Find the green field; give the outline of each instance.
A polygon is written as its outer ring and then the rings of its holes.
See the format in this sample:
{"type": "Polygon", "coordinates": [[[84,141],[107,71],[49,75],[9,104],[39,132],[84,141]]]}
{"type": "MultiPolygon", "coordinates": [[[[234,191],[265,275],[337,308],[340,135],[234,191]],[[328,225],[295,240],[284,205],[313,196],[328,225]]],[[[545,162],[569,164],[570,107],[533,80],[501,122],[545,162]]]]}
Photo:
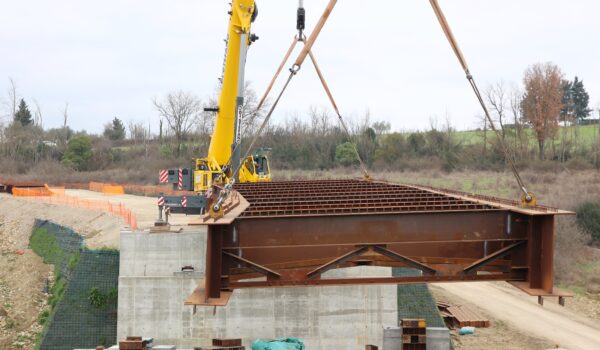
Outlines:
{"type": "MultiPolygon", "coordinates": [[[[598,125],[587,125],[585,126],[579,126],[561,127],[558,132],[555,138],[554,137],[556,144],[561,144],[563,139],[570,140],[577,140],[578,144],[586,148],[590,148],[593,143],[597,141],[599,133],[598,129],[598,125]]],[[[473,145],[482,144],[484,137],[484,132],[481,130],[472,130],[468,131],[457,131],[455,134],[458,141],[465,145],[473,145]]],[[[536,141],[535,134],[532,129],[528,128],[523,130],[529,143],[530,148],[536,146],[536,141]]],[[[508,140],[514,140],[515,130],[513,129],[507,129],[507,136],[508,140]]],[[[495,138],[493,131],[488,130],[487,134],[488,140],[494,140],[495,138]]]]}

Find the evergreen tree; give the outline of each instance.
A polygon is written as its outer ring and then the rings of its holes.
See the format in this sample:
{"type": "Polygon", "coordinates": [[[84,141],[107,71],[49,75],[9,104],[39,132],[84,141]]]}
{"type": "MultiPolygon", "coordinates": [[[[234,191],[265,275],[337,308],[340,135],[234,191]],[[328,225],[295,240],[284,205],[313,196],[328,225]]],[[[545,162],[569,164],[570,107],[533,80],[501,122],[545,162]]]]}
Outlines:
{"type": "Polygon", "coordinates": [[[571,91],[573,103],[573,110],[575,118],[580,121],[590,116],[591,110],[589,107],[589,95],[586,90],[583,84],[583,81],[579,80],[577,76],[573,80],[571,91]]]}
{"type": "Polygon", "coordinates": [[[572,97],[573,86],[572,82],[568,80],[563,80],[563,93],[562,102],[563,106],[560,113],[560,120],[563,121],[571,119],[574,117],[573,96],[572,97]]]}
{"type": "Polygon", "coordinates": [[[103,135],[111,140],[115,141],[118,140],[122,140],[124,139],[126,135],[126,131],[124,125],[121,120],[115,117],[112,122],[106,125],[104,130],[103,135]]]}
{"type": "Polygon", "coordinates": [[[19,122],[22,126],[27,126],[33,123],[33,120],[31,112],[30,112],[26,103],[23,98],[22,100],[21,98],[20,103],[18,109],[14,116],[14,120],[15,122],[19,122]]]}
{"type": "Polygon", "coordinates": [[[573,81],[564,80],[563,85],[563,100],[562,98],[563,107],[561,111],[561,120],[569,119],[573,119],[578,122],[590,116],[591,110],[589,107],[589,95],[585,89],[583,82],[576,76],[573,81]]]}

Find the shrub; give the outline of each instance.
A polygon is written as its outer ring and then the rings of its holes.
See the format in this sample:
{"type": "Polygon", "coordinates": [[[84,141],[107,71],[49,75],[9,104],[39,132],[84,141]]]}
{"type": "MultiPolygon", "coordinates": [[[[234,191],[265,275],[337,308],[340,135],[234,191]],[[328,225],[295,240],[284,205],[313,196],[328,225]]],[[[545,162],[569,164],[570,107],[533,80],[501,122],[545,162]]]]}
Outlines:
{"type": "Polygon", "coordinates": [[[353,165],[358,163],[358,159],[353,144],[348,142],[336,146],[335,152],[335,159],[337,163],[343,166],[348,166],[353,165]]]}
{"type": "Polygon", "coordinates": [[[62,162],[67,166],[80,171],[88,169],[89,163],[93,155],[92,149],[91,140],[88,136],[83,135],[74,138],[69,141],[67,149],[63,157],[62,162]]]}
{"type": "Polygon", "coordinates": [[[600,202],[585,202],[578,206],[576,210],[577,216],[577,221],[579,225],[591,235],[594,242],[596,243],[600,243],[600,202]]]}
{"type": "Polygon", "coordinates": [[[94,287],[90,290],[88,297],[90,304],[96,308],[100,308],[104,306],[106,302],[106,296],[102,293],[100,292],[98,288],[94,287]]]}

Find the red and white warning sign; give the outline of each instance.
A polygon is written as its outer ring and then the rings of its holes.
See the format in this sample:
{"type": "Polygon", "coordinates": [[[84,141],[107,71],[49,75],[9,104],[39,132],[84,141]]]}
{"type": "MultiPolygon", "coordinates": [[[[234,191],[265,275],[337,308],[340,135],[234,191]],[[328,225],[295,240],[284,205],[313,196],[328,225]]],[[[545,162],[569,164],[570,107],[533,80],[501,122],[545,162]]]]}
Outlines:
{"type": "Polygon", "coordinates": [[[182,207],[187,207],[187,197],[185,196],[183,196],[181,200],[181,203],[182,207]]]}
{"type": "Polygon", "coordinates": [[[181,190],[182,190],[183,186],[183,170],[181,169],[179,169],[179,173],[178,176],[179,174],[178,183],[178,189],[181,190]]]}
{"type": "Polygon", "coordinates": [[[168,181],[168,170],[161,170],[159,173],[159,182],[162,183],[167,183],[168,181]]]}
{"type": "Polygon", "coordinates": [[[165,198],[164,196],[160,196],[158,199],[158,206],[163,206],[165,202],[165,198]]]}

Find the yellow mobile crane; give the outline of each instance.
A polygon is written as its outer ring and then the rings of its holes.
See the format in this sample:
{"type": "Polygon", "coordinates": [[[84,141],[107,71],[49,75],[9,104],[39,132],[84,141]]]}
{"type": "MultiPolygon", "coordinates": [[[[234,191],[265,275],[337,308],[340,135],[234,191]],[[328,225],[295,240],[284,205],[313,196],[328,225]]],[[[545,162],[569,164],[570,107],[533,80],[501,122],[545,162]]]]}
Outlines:
{"type": "MultiPolygon", "coordinates": [[[[159,178],[161,183],[171,183],[174,190],[187,191],[194,191],[196,195],[183,195],[165,196],[161,194],[158,203],[161,214],[164,207],[175,213],[200,214],[206,206],[206,192],[215,184],[225,184],[230,182],[235,175],[235,182],[267,182],[272,180],[267,156],[268,150],[260,149],[241,161],[241,120],[244,104],[245,66],[249,46],[259,38],[251,32],[251,26],[258,14],[257,6],[254,0],[232,0],[229,20],[227,46],[221,89],[217,107],[204,109],[216,113],[216,119],[207,156],[196,160],[193,168],[161,170],[159,178]]],[[[159,215],[159,222],[163,221],[159,215]]]]}
{"type": "MultiPolygon", "coordinates": [[[[259,38],[251,32],[251,25],[257,17],[258,11],[254,0],[232,0],[231,16],[228,30],[227,49],[221,92],[217,109],[211,109],[217,113],[215,125],[207,157],[196,160],[196,165],[194,183],[194,191],[199,192],[208,190],[214,182],[226,182],[233,175],[232,171],[238,166],[241,156],[241,148],[239,147],[241,140],[240,120],[244,103],[245,62],[249,46],[259,38]],[[222,178],[221,174],[225,174],[225,178],[222,178]]],[[[238,182],[259,182],[270,181],[270,171],[267,157],[263,153],[252,155],[245,159],[240,169],[238,182]]]]}

